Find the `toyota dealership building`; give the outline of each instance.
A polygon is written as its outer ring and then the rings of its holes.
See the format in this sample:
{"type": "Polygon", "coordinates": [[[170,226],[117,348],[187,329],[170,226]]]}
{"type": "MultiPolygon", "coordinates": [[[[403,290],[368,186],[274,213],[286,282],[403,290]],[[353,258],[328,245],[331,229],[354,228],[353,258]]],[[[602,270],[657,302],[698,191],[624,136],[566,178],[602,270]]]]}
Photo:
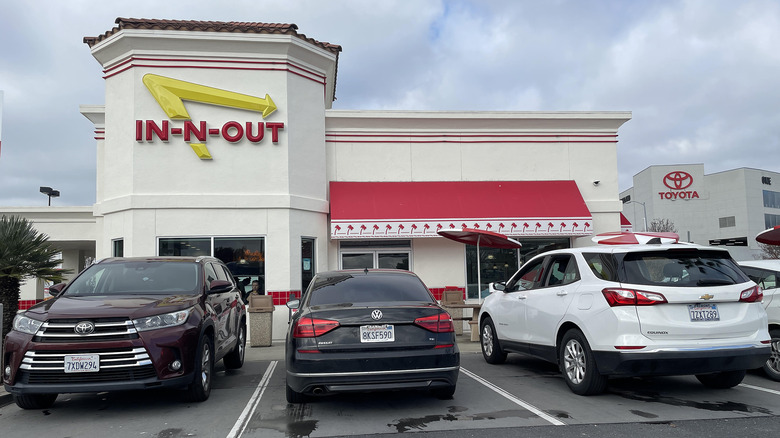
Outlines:
{"type": "Polygon", "coordinates": [[[754,237],[762,231],[780,224],[780,174],[766,170],[741,168],[709,174],[704,174],[704,164],[653,165],[633,177],[634,186],[619,194],[624,203],[623,212],[636,231],[642,230],[654,219],[667,219],[673,223],[682,240],[703,245],[726,247],[736,260],[752,260],[761,257],[761,250],[754,237]]]}
{"type": "MultiPolygon", "coordinates": [[[[589,245],[594,233],[621,230],[617,167],[618,129],[631,118],[631,112],[376,111],[331,109],[336,95],[340,46],[308,38],[292,24],[236,23],[118,19],[113,30],[83,40],[103,70],[106,100],[100,105],[81,105],[86,128],[94,131],[97,159],[97,189],[95,205],[79,207],[0,208],[0,213],[25,216],[63,250],[63,267],[79,271],[94,257],[162,255],[213,255],[225,260],[243,285],[257,279],[278,306],[302,292],[315,272],[344,268],[400,268],[415,271],[437,296],[446,288],[458,288],[474,300],[490,281],[505,279],[529,256],[550,248],[589,245]],[[463,227],[498,232],[523,242],[521,250],[487,249],[480,251],[482,284],[477,285],[477,253],[474,248],[440,237],[436,231],[463,227]]],[[[42,283],[29,281],[23,292],[23,307],[44,297],[42,283]]]]}

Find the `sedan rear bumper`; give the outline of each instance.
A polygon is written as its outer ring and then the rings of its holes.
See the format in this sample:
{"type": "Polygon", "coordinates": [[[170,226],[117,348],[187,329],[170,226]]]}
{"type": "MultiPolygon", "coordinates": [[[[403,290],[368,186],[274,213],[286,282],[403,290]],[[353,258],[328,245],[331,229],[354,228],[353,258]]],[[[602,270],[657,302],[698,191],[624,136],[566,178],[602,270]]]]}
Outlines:
{"type": "Polygon", "coordinates": [[[743,348],[682,350],[668,351],[640,352],[616,352],[592,351],[600,374],[626,377],[635,376],[705,374],[726,371],[745,370],[759,368],[765,363],[771,353],[771,348],[767,346],[751,346],[743,348]]]}
{"type": "Polygon", "coordinates": [[[295,373],[288,370],[287,375],[287,385],[296,392],[311,394],[316,394],[330,392],[358,392],[408,389],[430,389],[441,387],[456,386],[460,366],[452,366],[442,368],[355,372],[307,373],[295,373]]]}

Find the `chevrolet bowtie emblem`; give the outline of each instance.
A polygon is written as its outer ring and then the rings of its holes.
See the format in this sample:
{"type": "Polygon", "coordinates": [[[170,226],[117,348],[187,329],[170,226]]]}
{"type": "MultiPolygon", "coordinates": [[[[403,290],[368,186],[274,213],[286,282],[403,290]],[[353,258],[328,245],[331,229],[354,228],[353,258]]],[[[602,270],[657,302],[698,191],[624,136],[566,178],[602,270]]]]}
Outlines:
{"type": "Polygon", "coordinates": [[[714,296],[709,294],[706,294],[701,296],[698,298],[705,300],[709,300],[713,298],[714,298],[714,296]]]}

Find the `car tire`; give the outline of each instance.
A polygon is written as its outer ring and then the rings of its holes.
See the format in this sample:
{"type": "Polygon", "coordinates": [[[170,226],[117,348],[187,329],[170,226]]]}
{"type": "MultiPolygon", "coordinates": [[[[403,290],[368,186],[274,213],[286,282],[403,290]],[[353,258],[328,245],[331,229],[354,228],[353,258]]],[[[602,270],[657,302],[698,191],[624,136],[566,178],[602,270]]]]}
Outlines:
{"type": "Polygon", "coordinates": [[[187,399],[192,402],[201,402],[207,400],[209,397],[212,385],[213,371],[214,366],[213,361],[214,356],[212,339],[207,335],[202,338],[200,344],[194,367],[194,374],[192,383],[188,386],[187,393],[187,399]]]}
{"type": "Polygon", "coordinates": [[[246,344],[246,326],[243,319],[239,325],[239,331],[236,344],[233,350],[232,350],[222,359],[226,369],[238,369],[242,367],[244,363],[246,344]]]}
{"type": "Polygon", "coordinates": [[[30,394],[20,395],[14,394],[13,399],[17,406],[23,409],[46,409],[51,407],[54,403],[58,395],[56,392],[52,394],[30,394]]]}
{"type": "Polygon", "coordinates": [[[764,371],[768,377],[776,381],[780,381],[780,329],[770,329],[771,345],[771,355],[767,360],[763,367],[764,371]]]}
{"type": "Polygon", "coordinates": [[[746,374],[746,370],[738,370],[734,371],[730,371],[708,374],[700,374],[695,377],[706,387],[718,389],[727,389],[738,385],[744,378],[746,374]]]}
{"type": "Polygon", "coordinates": [[[565,333],[561,341],[559,354],[560,366],[564,379],[572,392],[579,395],[589,395],[600,394],[606,389],[608,376],[599,374],[592,351],[583,333],[575,328],[565,333]]]}
{"type": "Polygon", "coordinates": [[[491,318],[489,316],[483,320],[480,331],[480,343],[483,356],[486,362],[490,364],[499,364],[504,363],[507,357],[507,353],[502,350],[499,344],[494,325],[491,318]]]}
{"type": "Polygon", "coordinates": [[[307,402],[308,398],[305,394],[294,391],[286,382],[286,399],[288,403],[298,404],[307,402]]]}
{"type": "Polygon", "coordinates": [[[448,400],[452,399],[454,394],[456,390],[456,385],[451,385],[451,386],[435,388],[431,390],[433,396],[441,400],[448,400]]]}

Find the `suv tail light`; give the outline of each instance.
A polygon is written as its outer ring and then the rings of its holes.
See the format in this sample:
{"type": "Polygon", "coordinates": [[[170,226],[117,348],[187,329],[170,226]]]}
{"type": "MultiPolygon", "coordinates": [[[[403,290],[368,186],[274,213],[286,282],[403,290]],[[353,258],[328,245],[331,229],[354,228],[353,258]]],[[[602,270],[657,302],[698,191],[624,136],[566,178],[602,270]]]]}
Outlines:
{"type": "Polygon", "coordinates": [[[652,292],[614,288],[607,288],[602,290],[602,292],[606,299],[610,307],[621,306],[643,306],[667,303],[666,299],[663,294],[652,292]]]}
{"type": "Polygon", "coordinates": [[[443,312],[436,315],[418,318],[414,322],[414,324],[432,332],[439,333],[443,333],[454,332],[454,326],[450,314],[443,312]]]}
{"type": "Polygon", "coordinates": [[[763,292],[759,286],[755,286],[751,288],[743,291],[742,290],[739,301],[744,302],[761,302],[763,299],[763,292]]]}
{"type": "Polygon", "coordinates": [[[293,338],[304,338],[317,337],[329,332],[336,328],[340,325],[338,321],[322,319],[316,319],[309,317],[301,318],[296,321],[293,330],[293,338]]]}

